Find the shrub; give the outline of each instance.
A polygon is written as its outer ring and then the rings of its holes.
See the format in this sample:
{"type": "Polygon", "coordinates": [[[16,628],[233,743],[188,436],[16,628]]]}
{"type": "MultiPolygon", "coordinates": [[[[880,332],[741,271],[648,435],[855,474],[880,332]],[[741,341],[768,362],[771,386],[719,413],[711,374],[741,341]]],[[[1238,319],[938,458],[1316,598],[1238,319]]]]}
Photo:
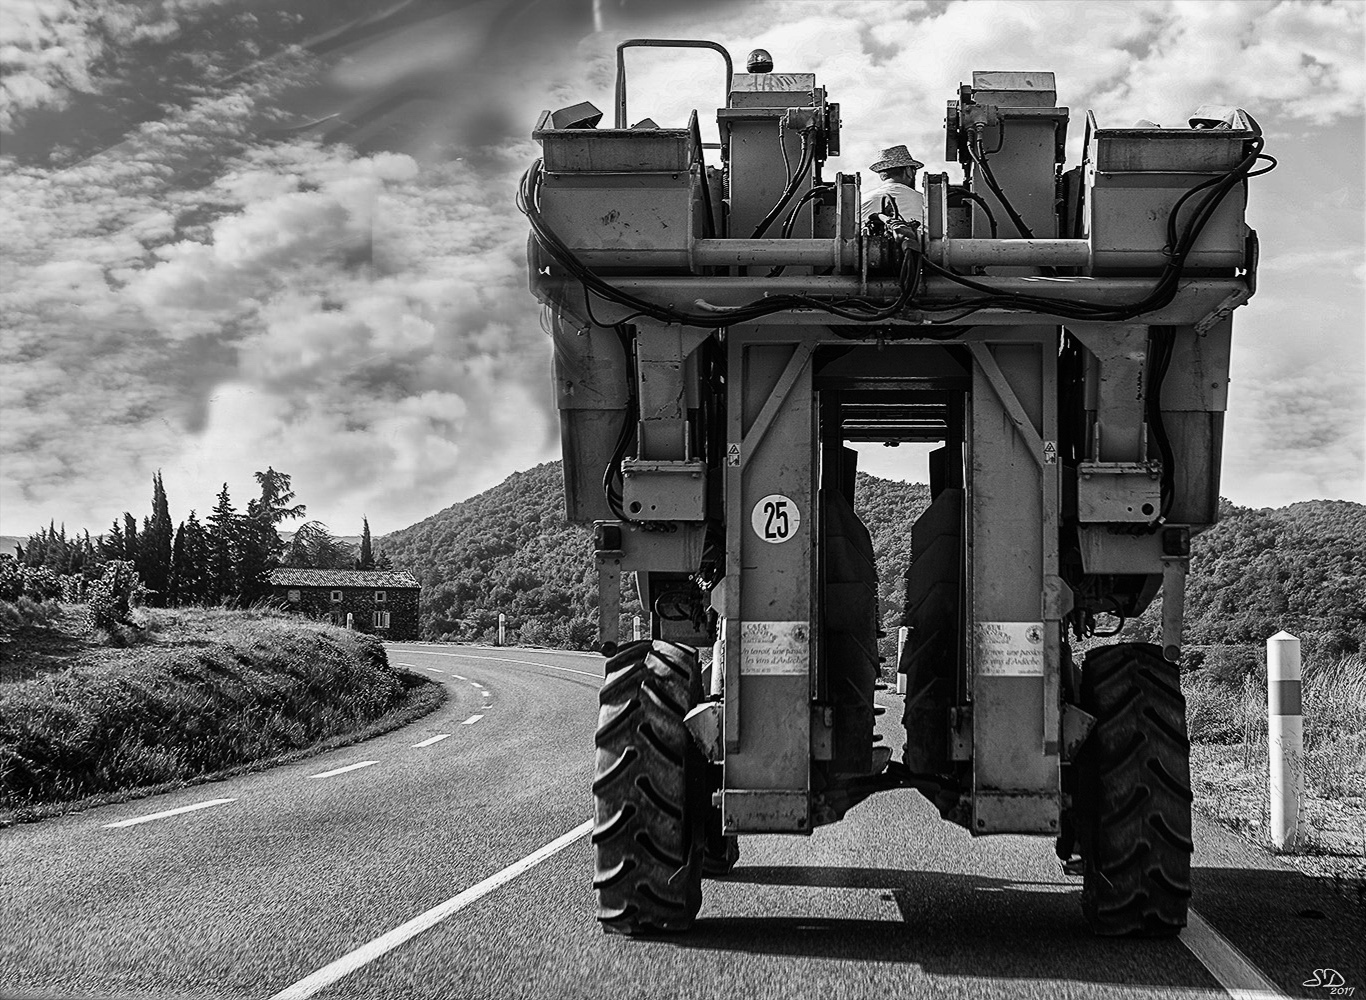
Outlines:
{"type": "Polygon", "coordinates": [[[1200,673],[1207,679],[1234,689],[1241,689],[1245,676],[1259,677],[1264,683],[1265,676],[1264,653],[1255,646],[1247,645],[1215,645],[1205,647],[1200,673]]]}
{"type": "Polygon", "coordinates": [[[14,602],[23,592],[23,577],[22,568],[18,562],[9,556],[0,556],[0,601],[14,602]]]}
{"type": "Polygon", "coordinates": [[[27,567],[8,556],[0,556],[0,600],[13,602],[24,596],[39,602],[60,599],[63,595],[63,583],[65,579],[46,567],[27,567]]]}
{"type": "Polygon", "coordinates": [[[122,626],[128,626],[136,629],[140,627],[131,620],[131,603],[140,585],[133,562],[125,560],[111,560],[106,565],[102,576],[91,585],[87,616],[87,628],[91,631],[104,631],[117,641],[122,635],[122,626]]]}

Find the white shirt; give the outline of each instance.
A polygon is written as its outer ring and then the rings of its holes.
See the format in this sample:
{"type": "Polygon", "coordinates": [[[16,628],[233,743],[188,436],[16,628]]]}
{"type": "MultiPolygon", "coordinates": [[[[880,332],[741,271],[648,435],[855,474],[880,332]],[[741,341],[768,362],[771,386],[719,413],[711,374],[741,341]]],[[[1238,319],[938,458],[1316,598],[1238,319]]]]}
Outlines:
{"type": "Polygon", "coordinates": [[[865,220],[873,213],[880,212],[884,197],[891,197],[895,202],[898,210],[905,221],[924,224],[924,202],[923,195],[912,187],[900,181],[888,179],[880,179],[878,183],[864,191],[862,201],[862,215],[865,220]]]}

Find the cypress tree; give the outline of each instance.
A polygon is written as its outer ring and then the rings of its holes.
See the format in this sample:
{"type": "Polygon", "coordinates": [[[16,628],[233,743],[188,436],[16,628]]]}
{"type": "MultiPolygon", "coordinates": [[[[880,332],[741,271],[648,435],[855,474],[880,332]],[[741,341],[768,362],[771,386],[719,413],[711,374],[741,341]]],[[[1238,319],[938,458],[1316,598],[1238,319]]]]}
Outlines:
{"type": "Polygon", "coordinates": [[[123,550],[118,557],[119,558],[133,562],[136,566],[140,552],[139,547],[138,527],[136,519],[131,513],[125,512],[123,516],[124,524],[122,535],[123,539],[123,550]]]}
{"type": "Polygon", "coordinates": [[[371,570],[375,568],[375,560],[373,555],[371,534],[367,518],[363,517],[363,531],[357,568],[361,570],[371,570]]]}
{"type": "Polygon", "coordinates": [[[170,603],[168,591],[172,558],[173,530],[161,474],[158,470],[153,479],[152,515],[145,523],[145,528],[140,541],[139,575],[148,589],[153,592],[153,603],[163,606],[170,603]]]}
{"type": "Polygon", "coordinates": [[[117,517],[112,524],[108,537],[100,536],[99,543],[101,553],[106,561],[110,560],[123,559],[126,545],[122,527],[117,517]]]}
{"type": "Polygon", "coordinates": [[[181,522],[177,528],[173,540],[171,561],[166,590],[166,602],[168,606],[181,606],[185,592],[185,575],[188,568],[185,563],[185,523],[181,522]]]}
{"type": "Polygon", "coordinates": [[[178,595],[182,604],[203,604],[209,600],[208,564],[209,560],[209,541],[205,530],[193,509],[184,523],[184,533],[182,569],[180,573],[178,595]]]}
{"type": "Polygon", "coordinates": [[[237,563],[239,552],[239,518],[231,503],[226,481],[218,496],[217,503],[208,519],[208,549],[206,598],[210,603],[231,602],[238,598],[238,586],[237,563]]]}
{"type": "Polygon", "coordinates": [[[268,573],[276,562],[272,551],[279,543],[278,536],[263,513],[263,506],[257,498],[248,502],[247,513],[238,520],[238,555],[237,574],[241,601],[246,606],[269,593],[268,573]]]}

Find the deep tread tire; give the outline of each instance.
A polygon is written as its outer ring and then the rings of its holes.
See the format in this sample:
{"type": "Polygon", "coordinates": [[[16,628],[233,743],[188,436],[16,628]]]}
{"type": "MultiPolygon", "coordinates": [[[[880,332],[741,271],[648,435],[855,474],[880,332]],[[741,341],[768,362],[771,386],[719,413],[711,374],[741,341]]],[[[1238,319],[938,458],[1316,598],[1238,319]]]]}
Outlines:
{"type": "Polygon", "coordinates": [[[602,692],[596,742],[594,850],[599,919],[605,931],[630,935],[675,932],[689,929],[700,907],[705,803],[705,762],[684,725],[685,714],[700,700],[701,682],[696,651],[657,639],[624,645],[608,662],[602,692]]]}
{"type": "Polygon", "coordinates": [[[1086,657],[1081,686],[1082,707],[1098,719],[1078,757],[1078,815],[1083,863],[1082,909],[1094,932],[1108,936],[1172,936],[1186,925],[1190,893],[1191,805],[1189,746],[1178,668],[1164,659],[1157,645],[1130,642],[1094,650],[1086,657]]]}

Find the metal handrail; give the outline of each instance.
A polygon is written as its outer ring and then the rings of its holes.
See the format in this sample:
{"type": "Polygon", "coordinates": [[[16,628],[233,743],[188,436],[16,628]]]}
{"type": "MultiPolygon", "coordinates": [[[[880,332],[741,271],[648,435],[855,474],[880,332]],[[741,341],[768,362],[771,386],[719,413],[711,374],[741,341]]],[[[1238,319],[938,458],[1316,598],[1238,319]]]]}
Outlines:
{"type": "MultiPolygon", "coordinates": [[[[702,48],[714,50],[720,54],[725,62],[726,74],[726,93],[729,94],[733,79],[733,63],[729,52],[721,45],[712,41],[688,39],[669,39],[637,38],[623,41],[617,47],[617,69],[615,94],[616,100],[615,127],[619,129],[627,128],[627,99],[624,50],[629,47],[657,47],[702,48]]],[[[709,144],[706,148],[717,148],[709,144]]]]}

